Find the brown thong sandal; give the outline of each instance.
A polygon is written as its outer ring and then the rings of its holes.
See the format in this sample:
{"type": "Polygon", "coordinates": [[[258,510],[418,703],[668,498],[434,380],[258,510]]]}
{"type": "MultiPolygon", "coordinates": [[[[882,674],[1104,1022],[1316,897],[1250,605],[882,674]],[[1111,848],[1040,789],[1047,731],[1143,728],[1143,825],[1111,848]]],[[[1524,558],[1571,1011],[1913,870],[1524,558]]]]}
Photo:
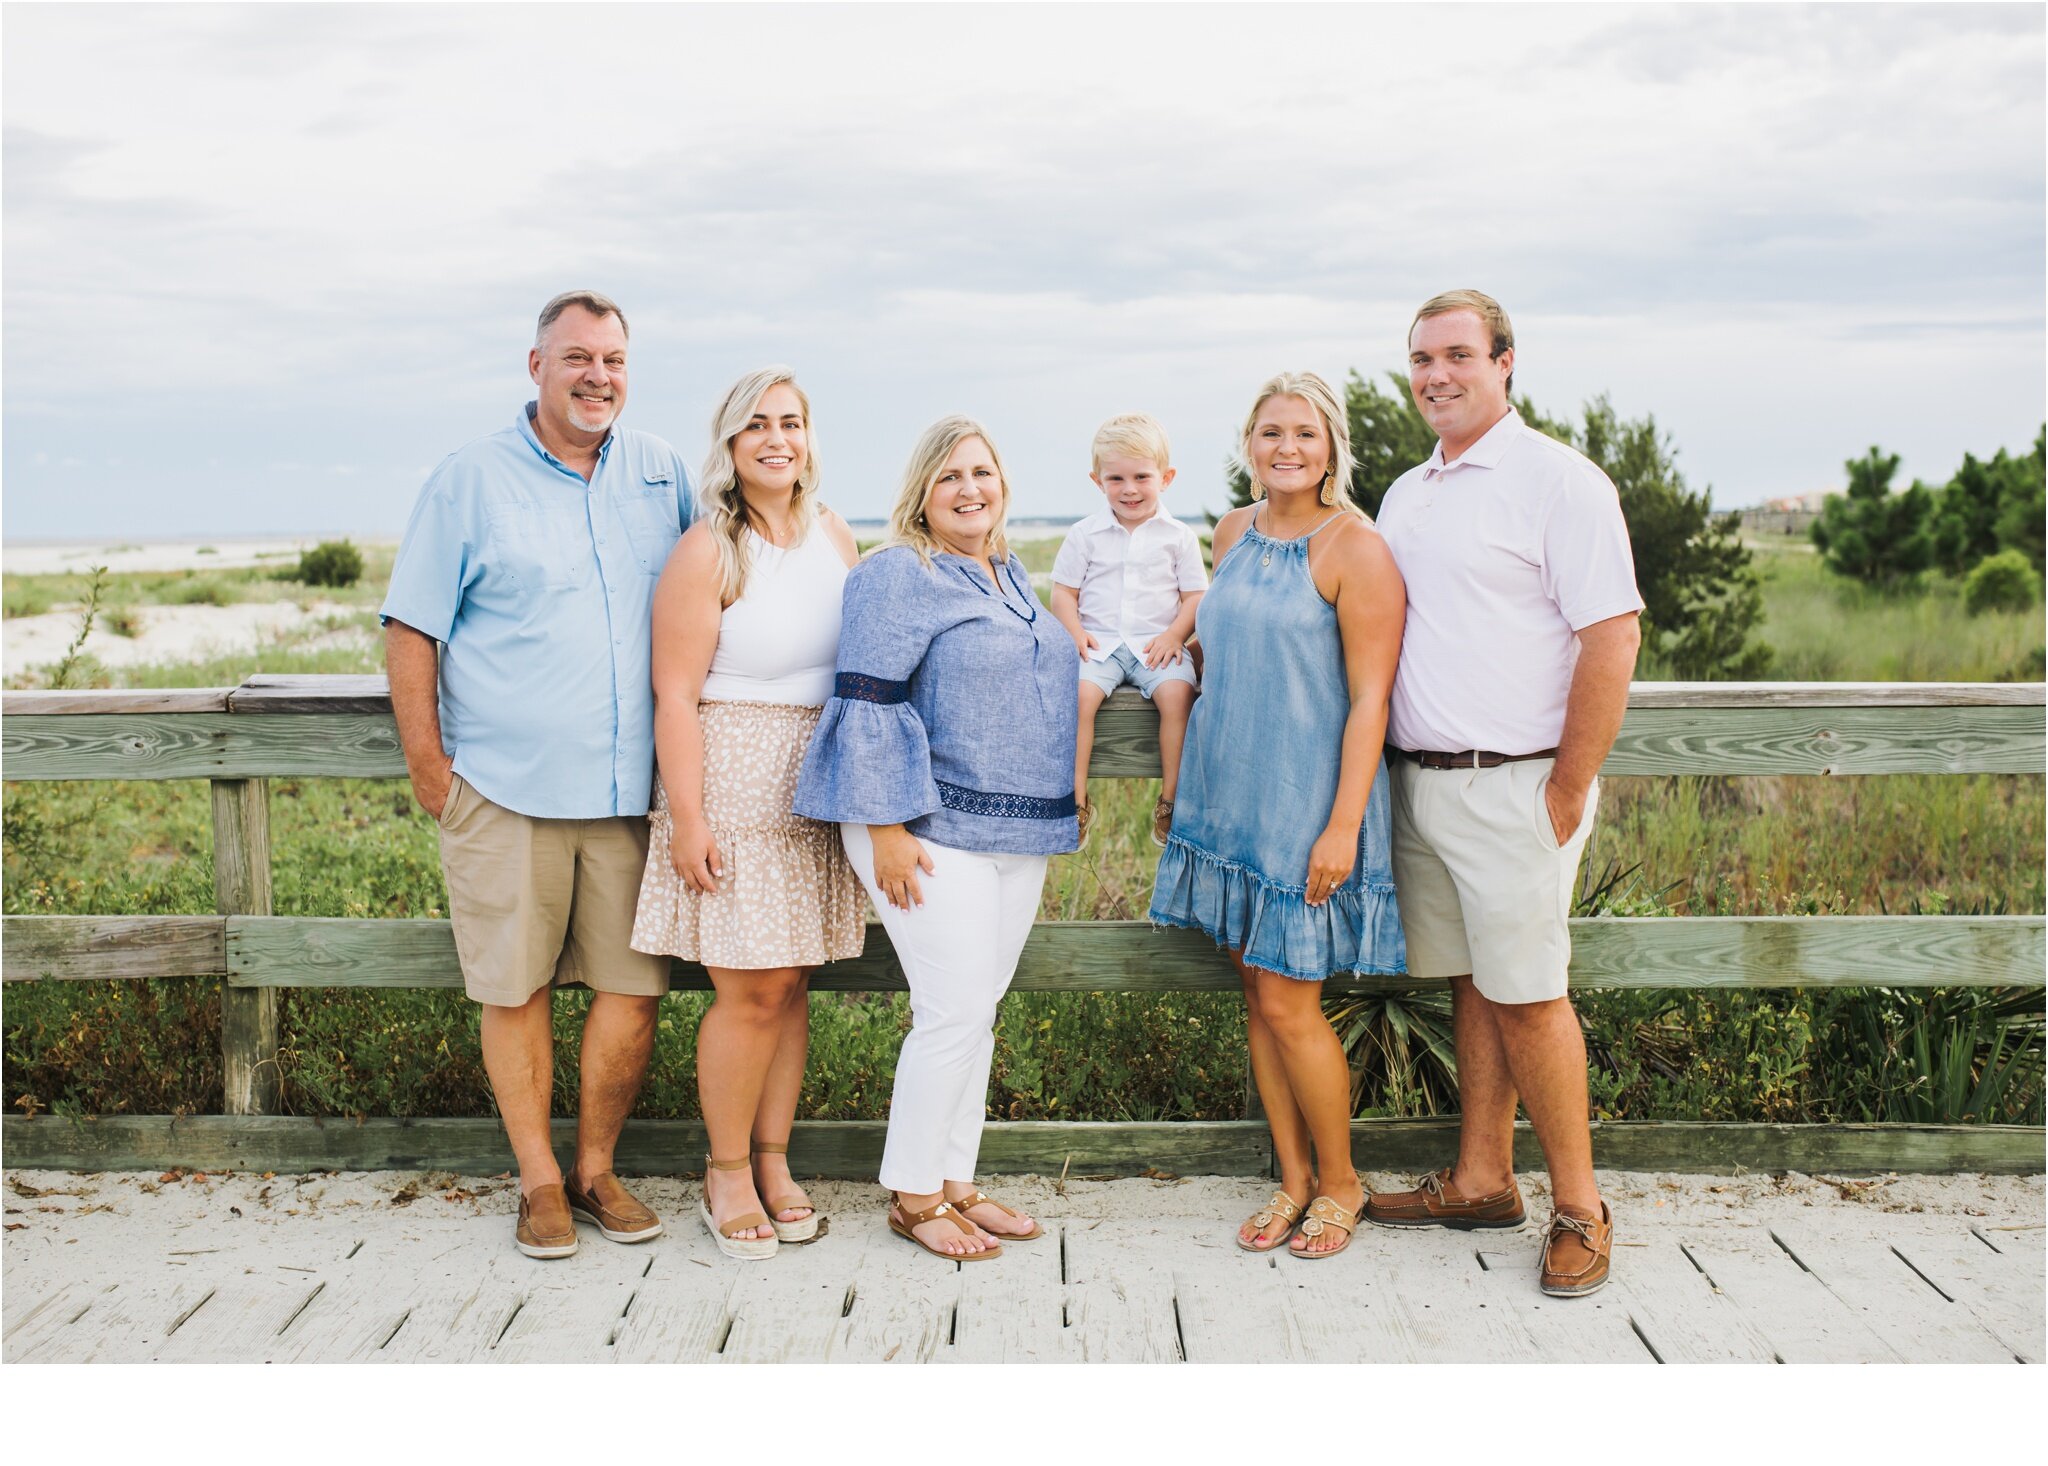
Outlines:
{"type": "Polygon", "coordinates": [[[1002,1250],[999,1244],[974,1253],[949,1253],[924,1241],[915,1235],[913,1228],[933,1220],[948,1220],[970,1236],[978,1238],[979,1232],[970,1220],[959,1214],[952,1204],[943,1200],[931,1208],[914,1212],[904,1206],[899,1196],[892,1193],[892,1201],[886,1218],[891,1232],[912,1242],[927,1252],[946,1260],[958,1262],[978,1261],[1000,1256],[1002,1250]]]}
{"type": "MultiPolygon", "coordinates": [[[[759,1211],[730,1219],[721,1226],[714,1218],[709,1206],[707,1173],[706,1189],[700,1203],[700,1217],[722,1254],[741,1260],[760,1260],[774,1256],[779,1244],[778,1237],[746,1238],[727,1235],[732,1230],[746,1231],[771,1224],[770,1219],[759,1211]]],[[[726,1170],[751,1170],[751,1158],[722,1161],[706,1156],[707,1169],[726,1170]]]]}
{"type": "Polygon", "coordinates": [[[1320,1237],[1327,1228],[1335,1227],[1344,1232],[1344,1240],[1335,1247],[1319,1251],[1289,1249],[1290,1255],[1303,1260],[1320,1260],[1338,1255],[1349,1246],[1359,1225],[1359,1214],[1363,1209],[1363,1201],[1356,1210],[1345,1208],[1328,1195],[1318,1195],[1311,1203],[1307,1217],[1299,1227],[1300,1235],[1311,1240],[1320,1237]]]}
{"type": "Polygon", "coordinates": [[[1256,1227],[1255,1237],[1276,1219],[1286,1222],[1289,1226],[1269,1242],[1248,1241],[1241,1235],[1243,1223],[1235,1240],[1240,1250],[1263,1254],[1284,1248],[1303,1213],[1303,1208],[1283,1189],[1277,1188],[1260,1210],[1247,1219],[1247,1224],[1256,1227]]]}
{"type": "MultiPolygon", "coordinates": [[[[974,1219],[964,1216],[968,1209],[981,1204],[991,1205],[1008,1216],[1017,1217],[1021,1214],[978,1189],[971,1198],[951,1201],[951,1205],[971,1224],[974,1219]]],[[[1005,1233],[993,1232],[986,1228],[980,1229],[1002,1242],[1032,1240],[1045,1236],[1045,1230],[1035,1218],[1032,1231],[1025,1233],[1005,1233]]]]}
{"type": "MultiPolygon", "coordinates": [[[[821,1216],[814,1203],[799,1192],[785,1197],[766,1200],[768,1219],[778,1241],[785,1244],[800,1245],[818,1239],[821,1216]],[[786,1222],[775,1216],[779,1211],[798,1208],[809,1209],[810,1216],[786,1222]]],[[[754,1154],[770,1154],[787,1155],[788,1144],[753,1141],[751,1147],[754,1154]]]]}

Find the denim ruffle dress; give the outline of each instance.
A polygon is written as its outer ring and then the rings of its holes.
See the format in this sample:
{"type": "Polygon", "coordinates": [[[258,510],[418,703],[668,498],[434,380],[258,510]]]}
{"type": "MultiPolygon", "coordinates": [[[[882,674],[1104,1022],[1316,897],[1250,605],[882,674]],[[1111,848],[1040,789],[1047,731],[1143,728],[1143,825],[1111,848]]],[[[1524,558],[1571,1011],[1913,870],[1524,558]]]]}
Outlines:
{"type": "Polygon", "coordinates": [[[1317,591],[1308,566],[1308,543],[1329,524],[1291,540],[1274,540],[1256,529],[1256,520],[1224,557],[1197,612],[1197,634],[1204,653],[1203,688],[1188,723],[1172,830],[1158,866],[1149,917],[1152,923],[1200,929],[1252,966],[1295,979],[1320,981],[1337,972],[1398,973],[1405,968],[1405,948],[1394,894],[1388,778],[1383,757],[1371,787],[1353,871],[1320,908],[1306,904],[1308,858],[1334,804],[1350,698],[1335,609],[1317,591]]]}

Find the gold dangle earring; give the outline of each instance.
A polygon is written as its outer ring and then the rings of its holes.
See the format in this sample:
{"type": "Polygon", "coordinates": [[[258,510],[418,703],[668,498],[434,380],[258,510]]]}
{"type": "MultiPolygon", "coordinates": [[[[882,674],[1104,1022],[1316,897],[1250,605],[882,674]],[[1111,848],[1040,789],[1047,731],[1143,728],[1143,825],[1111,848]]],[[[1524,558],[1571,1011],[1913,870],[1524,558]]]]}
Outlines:
{"type": "Polygon", "coordinates": [[[1265,486],[1258,478],[1254,469],[1248,476],[1250,481],[1249,494],[1251,502],[1256,503],[1264,499],[1266,493],[1265,486]]]}
{"type": "Polygon", "coordinates": [[[1333,466],[1325,475],[1319,495],[1320,501],[1325,507],[1334,507],[1338,501],[1335,482],[1335,470],[1333,466]]]}

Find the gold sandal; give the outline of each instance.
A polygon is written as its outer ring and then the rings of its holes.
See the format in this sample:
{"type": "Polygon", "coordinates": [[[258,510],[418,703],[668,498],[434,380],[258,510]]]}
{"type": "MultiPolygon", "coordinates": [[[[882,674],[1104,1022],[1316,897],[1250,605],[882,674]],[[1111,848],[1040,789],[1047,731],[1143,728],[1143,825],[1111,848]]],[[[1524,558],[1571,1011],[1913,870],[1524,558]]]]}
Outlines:
{"type": "Polygon", "coordinates": [[[1290,1249],[1290,1254],[1304,1260],[1320,1260],[1338,1255],[1348,1247],[1356,1233],[1363,1204],[1356,1210],[1347,1209],[1327,1195],[1319,1195],[1311,1203],[1307,1218],[1300,1224],[1300,1235],[1312,1240],[1321,1236],[1328,1227],[1335,1227],[1344,1232],[1343,1241],[1334,1247],[1318,1251],[1290,1249]]]}
{"type": "Polygon", "coordinates": [[[1253,1214],[1245,1223],[1256,1227],[1255,1240],[1248,1241],[1240,1234],[1235,1237],[1237,1246],[1244,1251],[1265,1254],[1284,1247],[1303,1214],[1303,1207],[1282,1189],[1277,1188],[1259,1212],[1253,1214]],[[1257,1233],[1261,1233],[1276,1219],[1287,1223],[1288,1227],[1269,1242],[1261,1243],[1256,1240],[1257,1233]]]}
{"type": "MultiPolygon", "coordinates": [[[[777,1199],[767,1199],[766,1204],[768,1219],[778,1241],[785,1244],[800,1245],[818,1239],[821,1216],[815,1205],[800,1193],[777,1199]],[[810,1211],[809,1216],[787,1223],[774,1215],[782,1210],[804,1208],[810,1211]]],[[[770,1154],[787,1155],[788,1144],[753,1141],[751,1145],[753,1154],[770,1154]]]]}
{"type": "MultiPolygon", "coordinates": [[[[951,1205],[971,1224],[973,1219],[965,1216],[966,1211],[976,1205],[989,1204],[1010,1217],[1021,1216],[1015,1210],[996,1200],[977,1188],[972,1198],[951,1201],[951,1205]]],[[[998,1233],[982,1227],[1001,1242],[1032,1240],[1046,1235],[1043,1227],[1034,1218],[1032,1231],[1025,1233],[998,1233]]]]}
{"type": "MultiPolygon", "coordinates": [[[[720,1227],[708,1206],[708,1173],[706,1187],[700,1203],[700,1217],[723,1255],[742,1260],[760,1260],[774,1256],[779,1244],[778,1237],[749,1238],[727,1235],[732,1230],[747,1231],[772,1223],[760,1211],[730,1219],[720,1227]]],[[[721,1161],[706,1155],[706,1168],[726,1171],[751,1169],[751,1160],[747,1158],[721,1161]]]]}
{"type": "Polygon", "coordinates": [[[973,1223],[958,1212],[952,1204],[943,1200],[931,1208],[913,1212],[903,1205],[900,1197],[892,1192],[892,1202],[887,1215],[888,1228],[891,1232],[912,1242],[924,1250],[947,1261],[963,1262],[984,1260],[1001,1256],[1001,1245],[988,1247],[977,1253],[949,1253],[924,1241],[915,1235],[913,1227],[941,1218],[950,1221],[970,1236],[978,1238],[979,1232],[973,1223]]]}

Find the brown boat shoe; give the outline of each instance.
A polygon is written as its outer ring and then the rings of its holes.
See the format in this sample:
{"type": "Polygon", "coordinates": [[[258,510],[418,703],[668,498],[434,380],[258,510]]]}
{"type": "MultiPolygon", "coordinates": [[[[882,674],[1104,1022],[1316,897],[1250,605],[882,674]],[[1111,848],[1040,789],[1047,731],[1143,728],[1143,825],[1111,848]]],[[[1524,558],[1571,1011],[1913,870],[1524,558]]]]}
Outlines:
{"type": "Polygon", "coordinates": [[[1504,1190],[1489,1195],[1469,1198],[1457,1190],[1452,1180],[1454,1167],[1447,1167],[1424,1177],[1415,1190],[1372,1195],[1365,1206],[1365,1217],[1376,1224],[1393,1227],[1439,1226],[1460,1229],[1501,1229],[1521,1226],[1527,1214],[1513,1176],[1504,1190]]]}
{"type": "Polygon", "coordinates": [[[567,1206],[573,1214],[598,1226],[603,1236],[612,1241],[627,1244],[644,1242],[659,1236],[664,1229],[660,1220],[625,1189],[614,1173],[608,1171],[596,1177],[587,1190],[579,1186],[572,1170],[564,1178],[567,1206]]]}
{"type": "Polygon", "coordinates": [[[1577,1297],[1595,1292],[1609,1280],[1613,1231],[1611,1213],[1603,1199],[1598,1219],[1580,1209],[1559,1207],[1553,1215],[1542,1258],[1539,1285],[1544,1294],[1560,1297],[1577,1297]]]}
{"type": "Polygon", "coordinates": [[[516,1246],[527,1256],[542,1259],[567,1257],[577,1252],[578,1242],[563,1185],[558,1183],[538,1187],[520,1198],[515,1236],[516,1246]]]}

